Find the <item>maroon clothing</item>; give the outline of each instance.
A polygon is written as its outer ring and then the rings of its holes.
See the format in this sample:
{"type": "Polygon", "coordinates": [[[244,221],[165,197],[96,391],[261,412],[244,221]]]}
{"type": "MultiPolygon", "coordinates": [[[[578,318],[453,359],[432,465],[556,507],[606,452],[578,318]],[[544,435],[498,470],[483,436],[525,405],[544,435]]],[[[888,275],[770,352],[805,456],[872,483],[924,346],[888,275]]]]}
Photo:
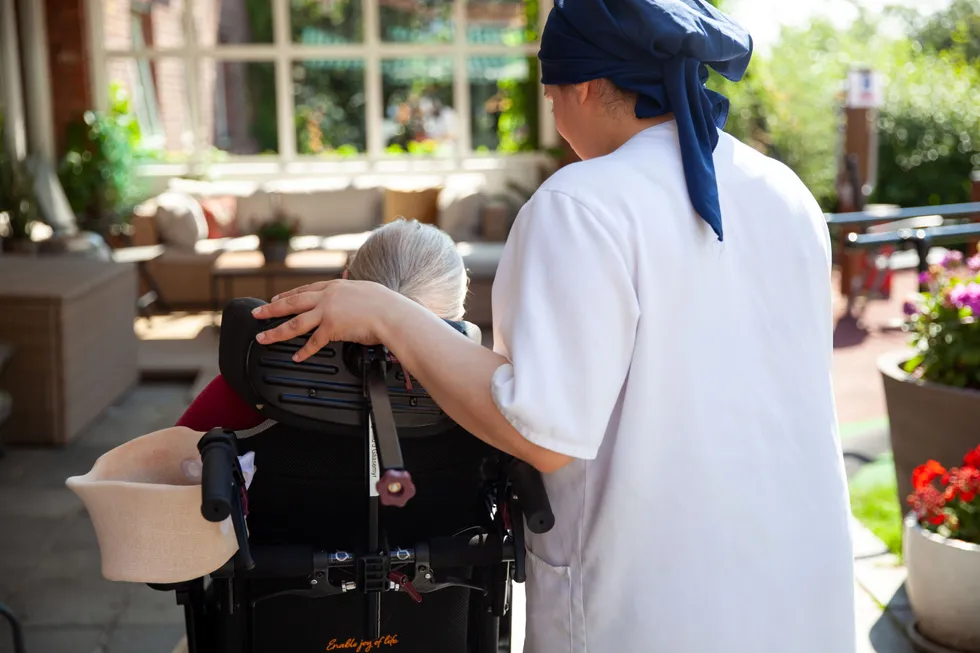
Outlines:
{"type": "Polygon", "coordinates": [[[176,426],[182,426],[197,431],[204,432],[214,428],[224,428],[237,431],[251,428],[262,423],[264,419],[255,409],[241,398],[219,374],[207,386],[194,400],[178,421],[176,426]]]}

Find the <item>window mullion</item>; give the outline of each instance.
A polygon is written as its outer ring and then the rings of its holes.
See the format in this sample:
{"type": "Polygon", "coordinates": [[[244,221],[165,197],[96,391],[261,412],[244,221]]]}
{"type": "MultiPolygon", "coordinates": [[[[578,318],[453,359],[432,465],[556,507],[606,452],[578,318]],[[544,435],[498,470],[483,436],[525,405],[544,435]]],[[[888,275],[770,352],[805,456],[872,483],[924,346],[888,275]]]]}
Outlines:
{"type": "Polygon", "coordinates": [[[380,17],[378,0],[361,0],[364,20],[365,66],[364,70],[366,99],[365,106],[365,116],[367,151],[370,160],[376,160],[382,156],[384,148],[383,135],[384,106],[380,40],[380,17]]]}
{"type": "MultiPolygon", "coordinates": [[[[559,137],[549,101],[543,100],[539,102],[539,147],[543,149],[553,148],[559,146],[559,137]]],[[[539,24],[538,28],[539,40],[544,29],[547,18],[554,4],[553,0],[539,0],[539,24]]],[[[532,73],[540,80],[539,70],[535,69],[532,73]]],[[[539,81],[537,86],[540,93],[544,93],[539,81]]]]}
{"type": "Polygon", "coordinates": [[[184,47],[181,58],[184,66],[185,82],[185,92],[189,95],[184,107],[189,113],[191,137],[191,143],[190,162],[192,169],[206,165],[205,148],[207,137],[204,133],[204,124],[202,120],[201,104],[203,100],[200,86],[198,82],[199,70],[198,37],[194,17],[194,3],[202,0],[184,0],[182,21],[184,36],[184,47]]]}
{"type": "Polygon", "coordinates": [[[471,116],[468,72],[467,31],[466,0],[454,0],[453,10],[454,14],[455,35],[453,56],[454,64],[453,87],[453,97],[454,111],[457,117],[456,126],[457,136],[455,152],[458,158],[467,157],[471,152],[471,116]]]}
{"type": "Polygon", "coordinates": [[[276,56],[276,113],[277,117],[279,158],[281,162],[288,163],[296,159],[296,136],[294,122],[295,113],[290,52],[291,41],[289,0],[273,0],[273,10],[274,41],[276,56]]]}

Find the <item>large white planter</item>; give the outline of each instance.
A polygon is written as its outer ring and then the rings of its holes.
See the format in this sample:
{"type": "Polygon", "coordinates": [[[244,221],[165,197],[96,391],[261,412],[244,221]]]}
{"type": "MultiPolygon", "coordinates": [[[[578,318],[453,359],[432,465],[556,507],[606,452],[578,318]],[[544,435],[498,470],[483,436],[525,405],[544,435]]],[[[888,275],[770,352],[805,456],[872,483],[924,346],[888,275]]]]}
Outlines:
{"type": "Polygon", "coordinates": [[[906,588],[911,606],[916,618],[917,639],[923,637],[938,647],[922,646],[923,650],[947,650],[965,653],[980,653],[980,546],[944,538],[922,529],[919,525],[913,512],[905,520],[904,552],[908,575],[906,588]]]}

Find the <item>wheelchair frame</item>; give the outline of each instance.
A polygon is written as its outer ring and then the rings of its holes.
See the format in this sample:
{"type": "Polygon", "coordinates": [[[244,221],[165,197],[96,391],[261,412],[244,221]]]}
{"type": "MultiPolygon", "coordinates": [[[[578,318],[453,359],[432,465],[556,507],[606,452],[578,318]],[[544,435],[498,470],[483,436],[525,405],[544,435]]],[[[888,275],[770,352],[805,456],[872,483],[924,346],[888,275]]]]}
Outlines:
{"type": "MultiPolygon", "coordinates": [[[[247,649],[242,632],[242,582],[254,579],[306,578],[309,588],[284,590],[261,598],[288,594],[314,598],[359,592],[366,602],[363,641],[380,641],[382,595],[402,591],[418,602],[425,594],[448,587],[461,587],[483,593],[483,616],[476,653],[497,653],[501,650],[500,629],[510,616],[510,583],[525,581],[525,524],[534,533],[548,532],[555,522],[540,473],[528,464],[501,453],[501,468],[493,475],[500,480],[487,502],[496,531],[464,540],[456,537],[433,538],[407,548],[391,547],[381,538],[380,506],[404,507],[416,493],[411,474],[405,467],[387,378],[392,365],[387,349],[332,342],[324,359],[307,365],[292,363],[291,355],[305,344],[306,336],[278,345],[262,346],[255,343],[254,335],[289,319],[285,318],[247,328],[245,375],[251,387],[242,390],[264,415],[285,422],[298,419],[303,425],[333,423],[345,420],[363,427],[368,507],[367,548],[363,551],[321,551],[309,546],[250,546],[246,527],[247,495],[237,456],[236,433],[214,428],[203,436],[198,445],[202,458],[202,515],[214,523],[231,518],[239,545],[236,555],[208,577],[176,585],[150,585],[155,589],[176,592],[177,603],[184,606],[189,653],[203,653],[198,639],[205,624],[222,632],[223,639],[215,644],[214,653],[241,653],[247,649]],[[317,366],[342,367],[361,380],[362,414],[351,421],[349,406],[338,412],[336,400],[323,391],[332,387],[315,372],[317,366]],[[435,579],[437,569],[480,568],[477,581],[454,578],[435,579]],[[354,580],[337,581],[333,570],[355,571],[354,580]],[[207,606],[218,606],[222,614],[219,618],[207,606]]],[[[424,429],[451,422],[436,405],[414,397],[407,402],[416,411],[400,412],[402,424],[424,429]]],[[[256,305],[257,300],[234,300],[224,312],[233,319],[256,305]]]]}

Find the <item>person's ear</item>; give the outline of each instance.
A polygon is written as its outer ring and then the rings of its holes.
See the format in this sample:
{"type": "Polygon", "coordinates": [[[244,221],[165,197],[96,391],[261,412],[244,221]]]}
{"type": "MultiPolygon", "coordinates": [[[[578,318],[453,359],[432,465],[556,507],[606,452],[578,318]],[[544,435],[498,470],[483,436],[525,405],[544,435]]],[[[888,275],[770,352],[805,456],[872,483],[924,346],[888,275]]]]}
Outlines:
{"type": "Polygon", "coordinates": [[[590,81],[573,85],[572,89],[576,101],[580,106],[586,104],[590,97],[594,95],[595,91],[592,87],[595,82],[590,81]]]}
{"type": "Polygon", "coordinates": [[[342,273],[342,279],[347,280],[348,278],[348,270],[345,268],[342,273]]]}

